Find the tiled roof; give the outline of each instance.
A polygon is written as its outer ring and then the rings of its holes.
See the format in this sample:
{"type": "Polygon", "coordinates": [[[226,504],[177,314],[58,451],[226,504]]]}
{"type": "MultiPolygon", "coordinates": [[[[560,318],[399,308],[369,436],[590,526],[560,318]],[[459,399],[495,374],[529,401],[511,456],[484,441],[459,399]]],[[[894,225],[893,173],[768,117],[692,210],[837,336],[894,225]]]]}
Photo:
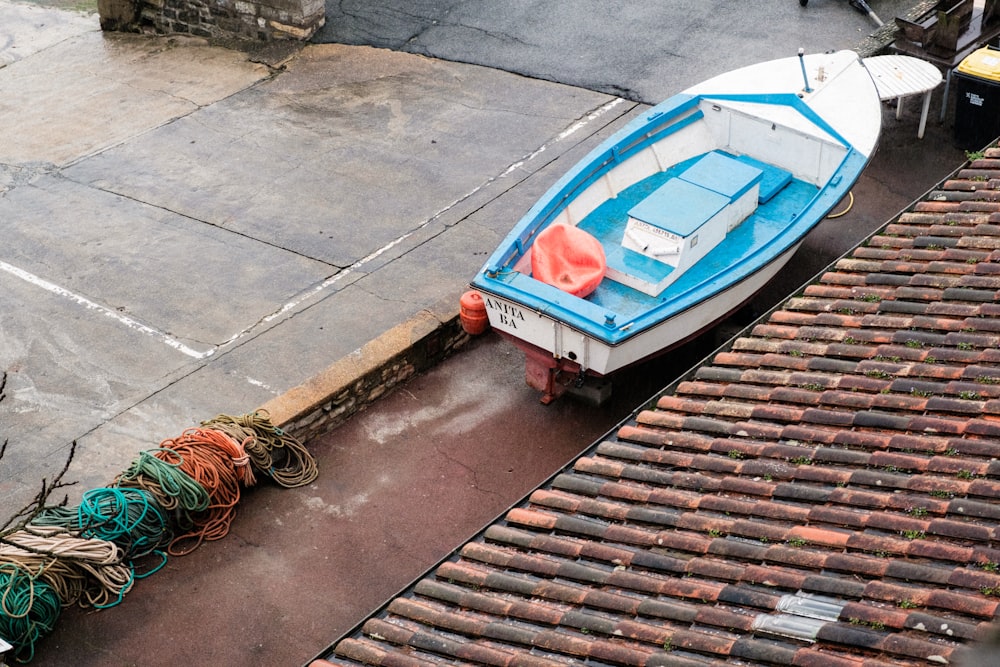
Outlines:
{"type": "Polygon", "coordinates": [[[961,170],[705,364],[535,492],[336,645],[328,663],[413,667],[458,662],[492,665],[687,665],[728,664],[846,667],[954,664],[964,645],[984,637],[1000,605],[1000,184],[1000,148],[961,170]]]}

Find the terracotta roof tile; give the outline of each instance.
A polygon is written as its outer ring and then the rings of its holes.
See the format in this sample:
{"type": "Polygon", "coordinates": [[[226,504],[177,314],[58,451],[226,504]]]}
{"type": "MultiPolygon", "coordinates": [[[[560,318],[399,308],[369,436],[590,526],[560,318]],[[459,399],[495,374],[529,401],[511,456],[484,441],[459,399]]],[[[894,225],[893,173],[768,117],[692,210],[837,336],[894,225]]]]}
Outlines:
{"type": "Polygon", "coordinates": [[[981,640],[1000,603],[1000,380],[1000,149],[988,149],[987,156],[951,178],[750,330],[580,457],[338,644],[333,663],[426,666],[450,662],[548,667],[573,659],[600,664],[693,666],[737,661],[741,664],[858,667],[947,663],[964,643],[981,640]]]}

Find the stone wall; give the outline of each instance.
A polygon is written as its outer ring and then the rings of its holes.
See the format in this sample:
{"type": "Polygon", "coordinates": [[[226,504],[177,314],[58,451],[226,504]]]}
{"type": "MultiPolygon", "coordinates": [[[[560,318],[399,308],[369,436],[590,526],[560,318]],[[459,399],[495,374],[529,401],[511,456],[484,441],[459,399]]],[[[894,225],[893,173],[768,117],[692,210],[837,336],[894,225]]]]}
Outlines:
{"type": "Polygon", "coordinates": [[[98,0],[98,6],[102,29],[108,31],[137,32],[160,34],[187,34],[199,37],[230,40],[265,41],[288,39],[307,40],[325,23],[325,5],[323,0],[98,0]]]}
{"type": "Polygon", "coordinates": [[[469,340],[460,323],[457,312],[448,317],[426,311],[397,326],[353,353],[336,362],[323,372],[259,407],[269,414],[273,423],[300,440],[307,443],[339,425],[415,375],[431,368],[452,354],[469,340]]]}

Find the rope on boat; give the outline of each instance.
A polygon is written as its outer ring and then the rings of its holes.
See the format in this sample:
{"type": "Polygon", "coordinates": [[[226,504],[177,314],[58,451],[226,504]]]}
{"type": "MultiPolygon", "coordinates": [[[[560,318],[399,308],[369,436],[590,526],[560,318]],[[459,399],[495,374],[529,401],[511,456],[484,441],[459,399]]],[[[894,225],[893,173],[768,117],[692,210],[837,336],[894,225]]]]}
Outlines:
{"type": "Polygon", "coordinates": [[[836,213],[832,213],[827,215],[827,219],[833,219],[838,218],[848,213],[852,209],[854,202],[854,198],[853,191],[849,191],[848,195],[849,199],[847,206],[841,211],[836,213]]]}
{"type": "Polygon", "coordinates": [[[14,647],[14,657],[21,663],[33,659],[37,642],[53,630],[61,608],[76,605],[101,609],[119,604],[135,581],[162,569],[169,557],[189,554],[205,541],[220,539],[228,533],[243,487],[254,486],[260,473],[286,489],[309,484],[319,476],[315,460],[300,442],[271,423],[268,413],[261,410],[241,416],[221,415],[145,451],[108,486],[86,491],[79,506],[41,507],[28,523],[0,532],[0,636],[14,647]],[[140,568],[140,561],[151,556],[160,559],[153,567],[140,568]]]}

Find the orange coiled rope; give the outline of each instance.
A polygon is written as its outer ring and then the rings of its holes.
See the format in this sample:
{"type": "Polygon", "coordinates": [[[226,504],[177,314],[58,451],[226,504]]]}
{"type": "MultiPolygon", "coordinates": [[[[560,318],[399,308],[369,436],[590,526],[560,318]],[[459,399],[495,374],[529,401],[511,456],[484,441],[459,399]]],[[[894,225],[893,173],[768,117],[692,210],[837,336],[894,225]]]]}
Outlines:
{"type": "Polygon", "coordinates": [[[235,513],[235,508],[240,498],[240,482],[249,485],[254,483],[253,473],[248,464],[249,460],[240,444],[222,432],[209,429],[188,429],[178,438],[165,440],[160,444],[161,449],[152,451],[153,456],[165,460],[181,457],[179,468],[197,482],[208,492],[210,502],[205,511],[192,515],[192,530],[173,538],[166,551],[173,556],[185,555],[197,548],[202,542],[220,539],[227,534],[235,513]]]}

